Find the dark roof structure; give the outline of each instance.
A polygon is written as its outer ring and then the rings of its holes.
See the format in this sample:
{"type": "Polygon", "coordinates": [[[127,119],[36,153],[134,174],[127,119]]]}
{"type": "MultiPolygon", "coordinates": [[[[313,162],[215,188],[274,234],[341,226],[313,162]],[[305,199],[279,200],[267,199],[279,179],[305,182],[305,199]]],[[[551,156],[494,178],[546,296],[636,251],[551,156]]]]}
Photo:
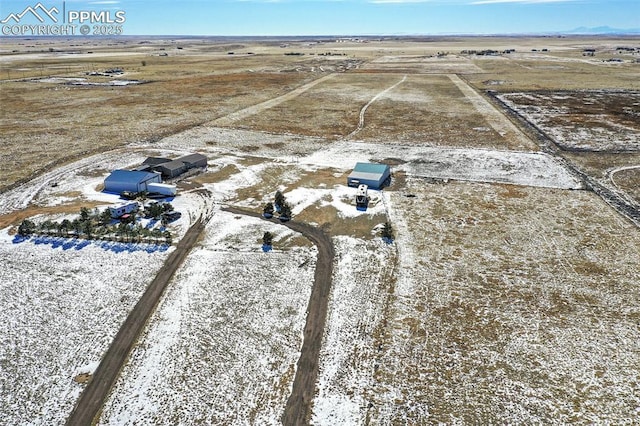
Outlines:
{"type": "Polygon", "coordinates": [[[155,166],[153,169],[161,173],[164,178],[170,178],[178,176],[186,171],[188,167],[183,161],[179,160],[175,160],[163,163],[162,163],[155,166]]]}
{"type": "Polygon", "coordinates": [[[175,161],[181,161],[187,164],[188,168],[201,167],[207,167],[207,157],[203,155],[198,153],[193,153],[195,154],[190,154],[179,158],[175,161]]]}
{"type": "Polygon", "coordinates": [[[165,163],[172,161],[172,160],[168,158],[156,157],[147,157],[143,162],[142,164],[155,166],[160,164],[165,163]]]}

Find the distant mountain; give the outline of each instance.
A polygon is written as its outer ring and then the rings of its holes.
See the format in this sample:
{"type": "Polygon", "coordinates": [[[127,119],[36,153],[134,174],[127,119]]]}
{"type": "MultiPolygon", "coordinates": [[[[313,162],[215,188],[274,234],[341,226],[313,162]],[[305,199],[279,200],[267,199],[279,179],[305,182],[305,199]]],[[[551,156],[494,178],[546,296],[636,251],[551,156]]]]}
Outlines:
{"type": "Polygon", "coordinates": [[[579,27],[572,30],[566,31],[562,33],[567,34],[584,34],[588,35],[592,34],[596,35],[611,34],[640,34],[640,28],[626,29],[622,29],[614,28],[607,26],[600,26],[598,27],[579,27]]]}

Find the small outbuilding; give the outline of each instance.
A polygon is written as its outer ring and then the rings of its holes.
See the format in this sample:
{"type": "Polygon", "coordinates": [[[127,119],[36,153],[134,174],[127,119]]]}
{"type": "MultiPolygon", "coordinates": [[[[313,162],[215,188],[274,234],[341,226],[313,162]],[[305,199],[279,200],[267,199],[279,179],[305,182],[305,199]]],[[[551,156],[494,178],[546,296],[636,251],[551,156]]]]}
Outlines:
{"type": "Polygon", "coordinates": [[[347,179],[347,185],[353,187],[358,187],[361,185],[367,185],[368,188],[375,189],[381,189],[390,182],[390,166],[384,164],[370,163],[364,163],[358,162],[347,179]]]}
{"type": "Polygon", "coordinates": [[[104,191],[119,194],[125,191],[133,192],[135,193],[145,191],[147,190],[147,184],[155,182],[160,183],[162,182],[161,175],[158,173],[143,171],[137,171],[118,169],[120,170],[115,170],[104,180],[104,191]]]}

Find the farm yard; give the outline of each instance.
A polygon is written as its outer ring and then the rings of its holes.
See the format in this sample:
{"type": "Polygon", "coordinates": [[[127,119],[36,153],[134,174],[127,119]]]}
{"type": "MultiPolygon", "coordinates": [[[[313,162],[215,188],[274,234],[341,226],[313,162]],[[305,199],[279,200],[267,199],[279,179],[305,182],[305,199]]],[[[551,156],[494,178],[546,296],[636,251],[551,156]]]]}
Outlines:
{"type": "MultiPolygon", "coordinates": [[[[3,110],[0,115],[3,152],[9,165],[0,198],[0,320],[0,417],[9,424],[64,424],[125,319],[191,227],[205,219],[204,230],[171,280],[104,402],[98,424],[280,424],[296,387],[296,376],[313,373],[300,360],[308,328],[322,327],[317,373],[305,422],[318,425],[353,424],[633,423],[640,413],[639,316],[640,228],[590,189],[592,178],[632,205],[638,204],[638,82],[628,78],[638,66],[629,62],[614,65],[582,56],[584,39],[451,38],[432,42],[385,40],[368,43],[298,42],[286,47],[259,41],[232,43],[156,39],[145,45],[132,44],[127,54],[96,40],[89,55],[48,54],[16,44],[19,54],[0,53],[3,110]],[[175,179],[177,194],[166,199],[182,217],[161,226],[174,236],[168,245],[96,240],[80,235],[17,235],[20,223],[71,220],[83,208],[101,210],[122,202],[119,195],[103,192],[104,179],[112,170],[136,168],[147,157],[179,158],[194,152],[208,157],[207,169],[175,179]],[[318,248],[304,233],[258,217],[279,190],[291,207],[293,223],[312,225],[333,242],[332,274],[325,320],[308,317],[318,274],[322,274],[318,248]],[[356,210],[355,190],[346,180],[357,161],[390,164],[392,183],[381,191],[369,189],[367,210],[356,210]],[[458,53],[465,49],[504,49],[516,45],[516,53],[489,57],[458,53]],[[581,87],[560,88],[567,74],[585,70],[587,77],[581,87]],[[392,224],[394,239],[383,241],[380,232],[386,222],[392,224]],[[546,134],[558,149],[547,149],[538,132],[546,134]],[[551,52],[530,53],[544,42],[551,52]],[[101,71],[118,68],[124,72],[110,77],[101,71]],[[273,236],[272,246],[263,243],[267,231],[273,236]],[[149,56],[171,48],[169,57],[149,56]],[[50,94],[47,107],[38,99],[50,94]],[[145,84],[120,85],[124,80],[145,84]]],[[[611,53],[613,44],[638,40],[600,41],[599,50],[611,53]]],[[[161,228],[156,220],[140,219],[142,227],[161,228]]]]}

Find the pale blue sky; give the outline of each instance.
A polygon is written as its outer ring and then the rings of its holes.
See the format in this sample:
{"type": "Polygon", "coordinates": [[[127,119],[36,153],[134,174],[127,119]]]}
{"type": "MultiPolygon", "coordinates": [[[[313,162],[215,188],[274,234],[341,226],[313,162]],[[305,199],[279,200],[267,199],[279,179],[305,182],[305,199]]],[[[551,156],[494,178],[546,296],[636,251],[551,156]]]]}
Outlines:
{"type": "MultiPolygon", "coordinates": [[[[546,33],[571,30],[575,28],[607,26],[620,29],[640,29],[640,0],[185,0],[157,0],[153,1],[133,0],[65,0],[66,10],[112,11],[121,10],[125,12],[124,34],[133,35],[404,35],[459,34],[503,34],[546,33]]],[[[20,13],[27,7],[36,5],[38,0],[0,0],[0,21],[12,13],[20,13]]],[[[62,0],[39,0],[47,9],[55,7],[62,11],[62,0]]]]}

